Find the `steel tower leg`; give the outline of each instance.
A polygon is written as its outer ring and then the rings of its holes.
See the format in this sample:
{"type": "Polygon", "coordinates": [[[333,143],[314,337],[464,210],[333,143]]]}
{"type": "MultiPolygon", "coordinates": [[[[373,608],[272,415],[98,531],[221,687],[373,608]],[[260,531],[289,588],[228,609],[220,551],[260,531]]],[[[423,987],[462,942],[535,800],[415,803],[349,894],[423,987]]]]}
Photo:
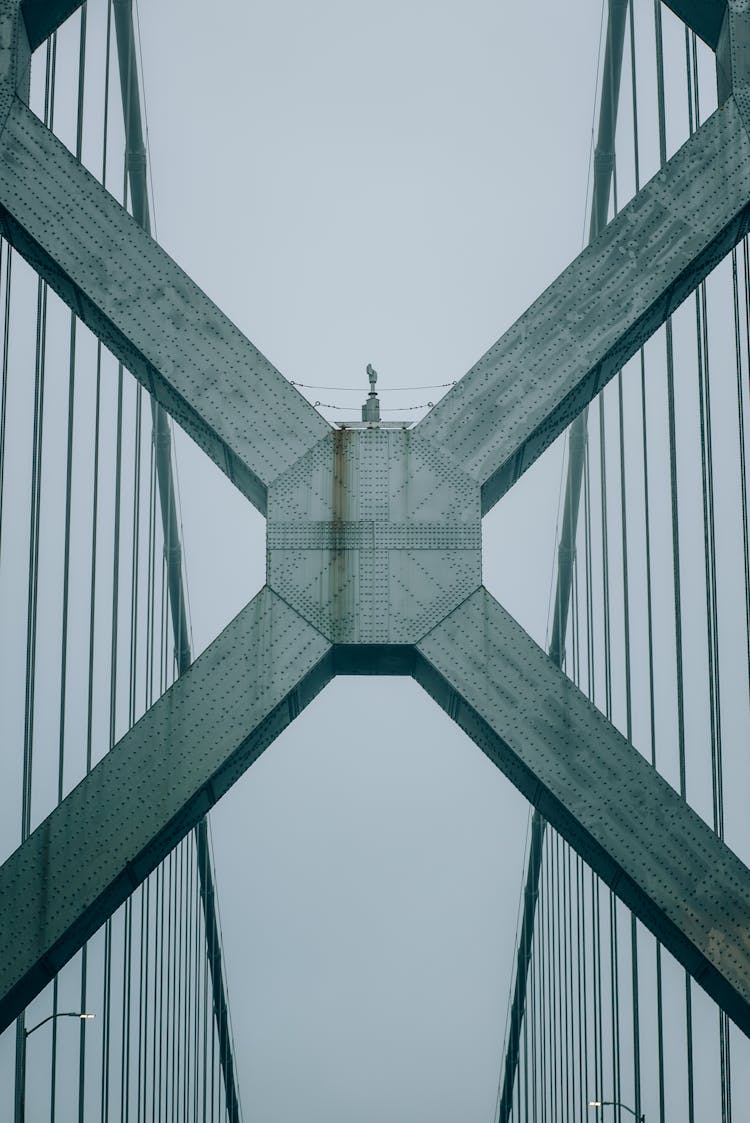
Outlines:
{"type": "Polygon", "coordinates": [[[479,590],[419,643],[415,678],[684,966],[746,1033],[750,1032],[750,878],[747,868],[675,791],[556,667],[485,589],[479,590]]]}
{"type": "Polygon", "coordinates": [[[0,945],[4,949],[0,970],[0,1024],[4,1028],[206,813],[217,800],[333,676],[332,646],[267,587],[246,607],[203,654],[81,782],[0,868],[0,945]]]}

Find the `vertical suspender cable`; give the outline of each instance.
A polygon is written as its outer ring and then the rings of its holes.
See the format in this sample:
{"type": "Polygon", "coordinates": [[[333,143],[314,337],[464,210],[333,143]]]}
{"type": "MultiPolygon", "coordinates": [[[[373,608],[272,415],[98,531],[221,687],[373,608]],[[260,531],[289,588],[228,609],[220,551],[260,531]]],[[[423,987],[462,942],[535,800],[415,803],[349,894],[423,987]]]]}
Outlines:
{"type": "Polygon", "coordinates": [[[549,1004],[550,1010],[549,1021],[552,1101],[551,1112],[553,1120],[561,1117],[560,1102],[560,1083],[559,1028],[557,1022],[557,985],[559,977],[559,965],[557,958],[555,919],[556,889],[556,835],[548,840],[547,853],[548,900],[547,917],[548,950],[547,961],[547,973],[549,988],[549,1004]]]}
{"type": "MultiPolygon", "coordinates": [[[[112,612],[110,630],[110,688],[108,749],[112,748],[116,739],[117,717],[119,613],[120,585],[120,549],[123,423],[123,394],[124,372],[122,364],[118,362],[115,456],[113,555],[112,612]]],[[[113,919],[109,918],[105,925],[104,990],[104,1024],[102,1059],[102,1123],[108,1123],[110,1116],[110,1046],[112,1031],[112,965],[113,919]]]]}
{"type": "MultiPolygon", "coordinates": [[[[594,179],[590,227],[590,240],[594,239],[607,221],[614,163],[614,138],[624,46],[627,0],[609,0],[598,132],[594,163],[594,179]]],[[[512,1106],[512,1094],[518,1063],[520,1032],[526,1001],[526,985],[533,941],[534,923],[543,849],[545,822],[536,809],[532,815],[531,838],[524,893],[524,905],[516,964],[511,1013],[502,1074],[498,1123],[508,1123],[512,1106]]],[[[563,662],[572,583],[574,547],[578,518],[586,441],[586,410],[571,425],[568,442],[568,468],[558,558],[556,591],[549,654],[559,667],[563,662]]]]}
{"type": "MultiPolygon", "coordinates": [[[[623,592],[624,604],[626,672],[626,719],[628,740],[632,741],[632,710],[628,560],[624,442],[625,444],[622,387],[622,376],[620,372],[618,381],[621,500],[623,535],[623,592]]],[[[634,1108],[638,1116],[641,1112],[640,1014],[638,959],[638,930],[635,916],[631,912],[631,969],[632,991],[633,1059],[634,1084],[633,1088],[634,1108]]],[[[629,36],[630,40],[635,192],[640,189],[636,80],[635,29],[634,6],[631,2],[629,14],[629,36]]],[[[649,667],[650,679],[653,684],[653,656],[651,630],[651,595],[649,533],[646,527],[647,601],[649,644],[649,667]]],[[[645,366],[644,351],[640,348],[641,389],[643,393],[645,380],[645,366]]],[[[644,432],[643,448],[644,456],[644,480],[647,472],[647,449],[645,441],[645,412],[643,416],[644,432]]],[[[653,691],[651,691],[651,705],[653,713],[653,691]]],[[[648,511],[645,521],[648,525],[648,511]]]]}
{"type": "Polygon", "coordinates": [[[167,1061],[165,1100],[169,1107],[166,1117],[177,1123],[176,1109],[174,1100],[176,1059],[175,1052],[175,1004],[176,982],[175,974],[176,964],[176,909],[177,887],[177,851],[173,850],[169,857],[169,871],[167,901],[168,916],[167,937],[168,960],[167,965],[167,1032],[165,1046],[167,1061]]]}
{"type": "MultiPolygon", "coordinates": [[[[740,308],[737,249],[732,251],[733,306],[734,316],[735,352],[737,394],[737,414],[740,467],[740,519],[742,530],[743,554],[743,569],[745,604],[745,657],[748,669],[748,697],[750,701],[750,540],[748,524],[748,497],[746,452],[745,407],[744,399],[740,308]]],[[[743,253],[747,261],[747,237],[743,241],[743,253]]]]}
{"type": "MultiPolygon", "coordinates": [[[[743,544],[746,620],[746,645],[748,668],[748,696],[750,700],[750,548],[748,530],[748,493],[746,471],[746,443],[744,417],[744,409],[745,391],[742,376],[742,365],[738,351],[738,371],[737,375],[738,385],[741,469],[741,500],[742,504],[741,519],[743,527],[743,544]]],[[[745,336],[747,347],[746,358],[750,383],[750,255],[747,236],[743,241],[743,271],[744,293],[743,300],[745,331],[745,336]]]]}
{"type": "Polygon", "coordinates": [[[141,887],[140,896],[139,982],[139,1027],[137,1073],[137,1086],[138,1091],[137,1114],[138,1123],[145,1123],[146,1113],[146,1093],[148,1076],[147,1057],[149,1018],[148,988],[149,974],[150,912],[150,898],[153,881],[150,877],[141,887]]]}
{"type": "Polygon", "coordinates": [[[577,918],[577,955],[578,971],[580,1042],[579,1047],[581,1058],[581,1088],[587,1098],[589,1089],[589,1044],[588,1021],[588,993],[587,980],[589,976],[587,961],[586,927],[586,896],[584,879],[585,869],[580,857],[576,853],[576,889],[578,901],[577,918]]]}
{"type": "MultiPolygon", "coordinates": [[[[21,815],[21,843],[30,835],[34,733],[38,582],[40,539],[40,521],[44,420],[44,392],[46,355],[47,285],[39,278],[37,287],[36,340],[29,535],[29,567],[26,636],[25,696],[21,815]]],[[[26,1054],[25,1016],[21,1013],[16,1021],[15,1062],[15,1093],[14,1116],[17,1123],[21,1123],[25,1114],[26,1054]]],[[[54,119],[54,95],[56,40],[54,35],[48,42],[46,56],[44,122],[52,129],[54,119]]]]}
{"type": "Polygon", "coordinates": [[[184,1045],[186,1060],[184,1074],[184,1101],[183,1116],[186,1120],[193,1115],[193,1071],[194,1067],[193,1034],[194,1027],[193,1016],[196,978],[193,943],[194,939],[194,849],[192,837],[185,839],[187,871],[186,886],[187,890],[186,923],[186,941],[185,970],[187,983],[184,1008],[184,1045]]]}
{"type": "MultiPolygon", "coordinates": [[[[580,1043],[580,1020],[575,1024],[576,1004],[576,985],[577,978],[574,968],[573,916],[574,904],[572,874],[572,856],[571,847],[565,846],[565,855],[566,914],[567,922],[566,937],[568,953],[568,985],[570,1034],[569,1039],[569,1075],[571,1087],[571,1106],[570,1117],[574,1118],[577,1113],[577,1105],[582,1102],[586,1092],[580,1081],[580,1070],[576,1063],[580,1054],[575,1044],[580,1043]]],[[[577,908],[577,897],[574,903],[577,908]]]]}
{"type": "Polygon", "coordinates": [[[569,1092],[568,1083],[568,1050],[565,997],[566,985],[566,968],[563,914],[563,866],[560,836],[555,833],[554,839],[555,859],[555,920],[557,952],[556,988],[557,990],[558,1028],[560,1083],[559,1101],[561,1105],[561,1116],[567,1116],[569,1092]]]}
{"type": "MultiPolygon", "coordinates": [[[[681,596],[679,515],[677,491],[676,430],[675,412],[673,339],[672,322],[670,317],[665,323],[667,376],[670,478],[672,540],[672,550],[674,577],[675,635],[677,694],[678,740],[680,763],[680,791],[684,799],[686,789],[683,672],[683,650],[681,596]]],[[[661,0],[654,0],[656,37],[657,85],[660,163],[663,168],[666,163],[666,123],[661,0]]],[[[686,28],[686,44],[688,33],[686,28]]]]}
{"type": "Polygon", "coordinates": [[[575,1109],[575,1073],[572,1061],[572,1042],[573,1030],[569,998],[572,975],[570,959],[570,946],[568,937],[571,902],[569,894],[568,869],[569,850],[566,845],[561,848],[560,859],[561,903],[560,919],[562,928],[562,948],[564,995],[563,1007],[564,1011],[563,1030],[566,1116],[570,1119],[575,1109]]]}
{"type": "MultiPolygon", "coordinates": [[[[602,606],[604,630],[604,660],[605,716],[612,721],[611,612],[609,578],[608,474],[607,469],[604,394],[600,394],[598,401],[600,508],[601,533],[602,606]]],[[[618,1123],[621,1119],[620,1100],[619,1017],[617,991],[618,982],[617,975],[618,953],[616,919],[616,901],[613,893],[610,889],[608,914],[609,926],[611,1037],[612,1045],[612,1093],[616,1105],[614,1110],[618,1123]]]]}
{"type": "MultiPolygon", "coordinates": [[[[203,1006],[202,1029],[202,1068],[201,1111],[196,1117],[207,1122],[207,1095],[209,1083],[208,1076],[208,1029],[209,1025],[208,1008],[209,983],[208,976],[208,954],[203,959],[203,977],[202,996],[203,1006]]],[[[201,857],[198,853],[197,862],[200,867],[201,857]]]]}
{"type": "MultiPolygon", "coordinates": [[[[136,648],[139,562],[138,537],[140,518],[140,484],[141,386],[135,388],[135,416],[134,427],[132,516],[131,523],[131,555],[129,604],[130,628],[128,658],[128,693],[127,718],[129,728],[135,722],[135,694],[137,679],[136,648]]],[[[120,1123],[129,1123],[130,1064],[132,1041],[131,1037],[133,906],[133,896],[126,900],[122,913],[123,951],[122,960],[120,1089],[120,1123]]],[[[124,209],[128,206],[128,175],[126,164],[123,173],[122,199],[124,209]]]]}
{"type": "MultiPolygon", "coordinates": [[[[654,680],[653,613],[650,507],[645,362],[645,353],[642,347],[639,355],[640,365],[641,438],[642,452],[644,529],[646,596],[646,622],[648,654],[649,737],[651,764],[656,767],[655,697],[654,680]]],[[[632,918],[631,939],[633,967],[634,1053],[634,1099],[636,1113],[641,1113],[639,1014],[637,952],[637,926],[632,918]]],[[[635,192],[640,191],[639,120],[637,93],[635,38],[634,7],[631,3],[630,13],[631,73],[635,192]]],[[[661,946],[657,940],[655,948],[657,981],[657,1021],[659,1097],[661,1108],[660,1118],[663,1123],[664,1083],[663,1048],[663,1012],[661,996],[661,946]]]]}
{"type": "MultiPolygon", "coordinates": [[[[91,770],[93,749],[93,702],[94,680],[97,573],[97,551],[99,504],[99,473],[100,451],[102,350],[101,342],[97,341],[95,398],[93,484],[91,533],[91,570],[88,649],[89,660],[87,702],[86,774],[91,770]]],[[[107,172],[107,140],[109,121],[109,84],[111,32],[111,4],[108,5],[105,39],[104,107],[102,149],[102,184],[106,186],[107,172]]],[[[86,1046],[86,1020],[80,1022],[78,1093],[78,1123],[84,1123],[85,1100],[86,1046]]],[[[81,960],[81,990],[80,1009],[86,1011],[88,1004],[88,945],[83,946],[81,960]]]]}
{"type": "Polygon", "coordinates": [[[7,423],[7,400],[9,361],[10,320],[12,265],[12,249],[9,243],[0,243],[0,273],[2,262],[2,245],[5,244],[5,287],[3,324],[4,330],[2,356],[2,369],[0,377],[0,562],[2,557],[3,512],[6,427],[7,423]]]}
{"type": "MultiPolygon", "coordinates": [[[[723,763],[721,721],[720,666],[714,486],[710,375],[710,358],[706,285],[704,280],[696,293],[696,306],[702,489],[704,524],[704,568],[706,583],[707,647],[709,705],[711,728],[711,747],[713,826],[719,837],[724,838],[723,763]]],[[[722,1123],[731,1123],[732,1110],[729,1023],[725,1013],[719,1009],[719,1033],[722,1123]]],[[[696,35],[689,36],[689,60],[688,77],[692,71],[692,90],[695,127],[699,127],[701,122],[700,99],[696,35]]],[[[689,80],[688,91],[690,96],[691,88],[689,80]]]]}
{"type": "MultiPolygon", "coordinates": [[[[680,790],[682,797],[686,795],[685,735],[684,716],[682,612],[679,517],[677,489],[676,435],[675,412],[673,341],[671,317],[665,325],[667,377],[670,483],[674,612],[675,656],[680,790]]],[[[655,16],[658,114],[660,163],[662,167],[666,164],[666,125],[662,26],[660,0],[655,0],[654,11],[655,16]]],[[[694,1123],[694,1098],[692,1061],[693,1039],[692,1012],[692,989],[690,975],[685,971],[686,1038],[688,1058],[688,1123],[694,1123]]],[[[688,32],[686,27],[686,47],[688,43],[688,32]]]]}
{"type": "MultiPolygon", "coordinates": [[[[116,428],[115,449],[114,512],[113,547],[113,583],[110,640],[110,684],[108,749],[112,748],[116,739],[117,714],[120,571],[120,541],[121,519],[123,414],[123,364],[118,364],[116,428]]],[[[108,918],[105,928],[104,988],[105,992],[104,1011],[105,1030],[103,1035],[104,1051],[102,1073],[104,1094],[102,1100],[102,1123],[108,1123],[110,1091],[110,1061],[109,1046],[111,1038],[112,996],[112,918],[108,918]]]]}
{"type": "MultiPolygon", "coordinates": [[[[191,662],[191,655],[182,569],[180,539],[171,462],[171,436],[167,417],[157,402],[152,402],[156,465],[165,544],[170,607],[178,673],[183,674],[191,662]]],[[[126,159],[134,218],[150,233],[146,160],[136,62],[131,0],[113,0],[117,43],[126,132],[126,159]]],[[[239,1105],[229,1023],[229,1016],[215,903],[215,893],[205,819],[194,828],[206,937],[206,944],[212,981],[214,1014],[220,1044],[220,1061],[226,1090],[229,1116],[232,1123],[239,1123],[239,1105]]]]}
{"type": "MultiPolygon", "coordinates": [[[[62,802],[64,791],[65,731],[66,723],[69,604],[73,451],[75,404],[76,336],[76,315],[70,312],[69,343],[68,398],[65,479],[66,483],[63,558],[63,578],[59,710],[57,787],[57,803],[62,802]]],[[[82,5],[80,20],[76,144],[76,159],[81,159],[82,142],[85,64],[86,22],[86,8],[82,5]]],[[[56,1108],[57,1042],[57,1020],[53,1018],[51,1030],[52,1036],[50,1123],[55,1123],[56,1108]]],[[[53,996],[52,1011],[55,1016],[58,1011],[58,975],[53,979],[53,996]]]]}
{"type": "Polygon", "coordinates": [[[175,1045],[177,1060],[175,1067],[175,1100],[178,1112],[177,1119],[184,1118],[184,1067],[185,1063],[184,1048],[184,998],[187,984],[184,960],[186,928],[185,894],[186,890],[186,846],[184,840],[176,851],[179,864],[179,891],[175,902],[177,935],[175,954],[175,1045]]]}
{"type": "Polygon", "coordinates": [[[164,960],[165,928],[165,896],[166,864],[162,863],[158,868],[157,873],[159,885],[159,966],[156,974],[159,981],[159,1012],[157,1021],[158,1029],[158,1078],[156,1074],[157,1066],[155,1055],[154,1074],[155,1092],[154,1099],[157,1105],[157,1110],[155,1118],[160,1120],[164,1118],[163,1101],[164,1050],[166,1029],[165,1008],[165,983],[164,960]]]}

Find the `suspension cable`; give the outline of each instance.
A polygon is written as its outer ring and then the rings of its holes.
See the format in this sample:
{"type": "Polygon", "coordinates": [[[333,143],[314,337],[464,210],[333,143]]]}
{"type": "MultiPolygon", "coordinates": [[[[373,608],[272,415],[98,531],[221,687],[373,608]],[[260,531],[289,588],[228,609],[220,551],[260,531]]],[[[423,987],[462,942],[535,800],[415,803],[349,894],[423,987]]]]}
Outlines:
{"type": "MultiPolygon", "coordinates": [[[[606,224],[614,163],[614,136],[624,45],[626,0],[609,0],[598,134],[594,167],[590,237],[592,241],[606,224]]],[[[512,1095],[518,1064],[520,1033],[526,1001],[526,983],[531,956],[545,826],[543,818],[535,808],[532,818],[532,832],[524,895],[524,911],[516,959],[512,1009],[503,1065],[498,1123],[508,1123],[512,1107],[512,1095]]],[[[558,559],[557,581],[552,636],[549,647],[550,657],[561,667],[563,660],[572,583],[574,546],[581,491],[586,440],[586,410],[571,426],[568,449],[568,472],[558,559]]]]}

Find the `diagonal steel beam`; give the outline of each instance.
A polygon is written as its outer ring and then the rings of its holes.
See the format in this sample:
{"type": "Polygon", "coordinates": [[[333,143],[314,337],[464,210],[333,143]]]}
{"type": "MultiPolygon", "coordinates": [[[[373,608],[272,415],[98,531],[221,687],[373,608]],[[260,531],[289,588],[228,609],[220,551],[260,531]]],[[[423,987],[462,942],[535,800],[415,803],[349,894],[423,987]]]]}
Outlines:
{"type": "Polygon", "coordinates": [[[334,675],[330,644],[273,592],[265,587],[192,666],[99,763],[0,868],[0,948],[0,1028],[1,1032],[289,723],[334,675]]]}
{"type": "Polygon", "coordinates": [[[733,98],[721,107],[464,377],[421,422],[417,430],[448,453],[482,485],[482,509],[485,514],[504,493],[750,228],[750,140],[733,98]]]}
{"type": "Polygon", "coordinates": [[[715,50],[717,46],[724,14],[726,10],[726,0],[662,0],[671,10],[709,46],[715,50]]]}
{"type": "Polygon", "coordinates": [[[265,513],[267,485],[329,431],[327,423],[52,134],[18,99],[0,136],[0,231],[260,510],[265,513]]]}
{"type": "Polygon", "coordinates": [[[750,1033],[750,872],[730,849],[564,675],[485,589],[478,590],[417,645],[416,679],[563,836],[746,1033],[750,1033]]]}
{"type": "Polygon", "coordinates": [[[86,0],[21,0],[21,10],[27,31],[30,45],[32,51],[38,47],[67,19],[80,7],[86,0]]]}
{"type": "Polygon", "coordinates": [[[0,0],[0,131],[4,126],[7,118],[17,98],[28,103],[30,82],[31,50],[25,24],[20,11],[19,0],[0,0]]]}
{"type": "Polygon", "coordinates": [[[750,872],[705,823],[581,693],[481,586],[415,645],[344,644],[334,647],[272,590],[265,588],[201,657],[0,868],[0,1030],[5,1027],[335,673],[411,673],[746,1033],[750,1033],[750,872]]]}

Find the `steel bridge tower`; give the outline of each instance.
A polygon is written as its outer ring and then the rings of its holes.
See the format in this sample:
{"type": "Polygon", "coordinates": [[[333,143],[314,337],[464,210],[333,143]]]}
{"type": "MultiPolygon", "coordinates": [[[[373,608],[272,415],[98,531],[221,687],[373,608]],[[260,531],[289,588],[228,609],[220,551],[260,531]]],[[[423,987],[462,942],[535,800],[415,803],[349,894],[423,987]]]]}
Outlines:
{"type": "Polygon", "coordinates": [[[619,1117],[702,1118],[708,1102],[696,1055],[716,1050],[715,1091],[724,1120],[732,1117],[732,1063],[750,1035],[750,883],[745,840],[731,823],[733,761],[746,751],[750,697],[750,544],[746,476],[750,341],[750,13],[744,0],[669,0],[669,5],[607,2],[588,247],[416,425],[381,421],[375,371],[361,421],[332,426],[208,298],[152,237],[140,80],[130,0],[113,0],[97,15],[74,0],[0,0],[0,295],[4,308],[0,450],[0,558],[9,568],[8,631],[22,634],[25,658],[9,676],[8,736],[20,746],[20,829],[0,870],[0,1029],[14,1031],[14,1117],[27,1118],[32,1001],[51,987],[50,1116],[73,1067],[77,1118],[137,1118],[241,1118],[206,813],[336,675],[411,676],[531,803],[532,813],[515,970],[495,1114],[500,1121],[619,1117]],[[267,522],[267,583],[197,660],[192,661],[170,422],[186,432],[267,522]],[[566,442],[564,494],[548,652],[541,649],[483,585],[482,520],[559,437],[566,442]],[[638,50],[647,7],[655,70],[656,167],[649,168],[638,137],[638,50]],[[57,30],[71,15],[80,22],[76,112],[64,127],[56,116],[57,30]],[[85,153],[86,61],[101,34],[107,94],[96,160],[85,153]],[[684,136],[668,132],[665,38],[684,40],[686,103],[684,136]],[[44,633],[45,542],[56,526],[59,627],[44,633]],[[12,475],[14,409],[28,415],[28,479],[12,475]],[[46,502],[48,429],[62,417],[59,475],[46,502]],[[85,1015],[94,992],[106,1025],[93,1060],[85,1015]],[[19,284],[35,304],[34,332],[16,331],[19,284]],[[33,753],[40,736],[55,746],[54,766],[41,781],[33,753]],[[673,1064],[665,1019],[678,1007],[680,1065],[673,1064]],[[74,1054],[58,1023],[66,1016],[81,1018],[74,1054]],[[66,378],[56,390],[47,373],[64,349],[66,378]],[[708,92],[700,77],[714,54],[717,84],[708,92]],[[121,101],[116,115],[108,99],[115,68],[121,101]],[[13,372],[33,372],[22,392],[13,372]]]}

